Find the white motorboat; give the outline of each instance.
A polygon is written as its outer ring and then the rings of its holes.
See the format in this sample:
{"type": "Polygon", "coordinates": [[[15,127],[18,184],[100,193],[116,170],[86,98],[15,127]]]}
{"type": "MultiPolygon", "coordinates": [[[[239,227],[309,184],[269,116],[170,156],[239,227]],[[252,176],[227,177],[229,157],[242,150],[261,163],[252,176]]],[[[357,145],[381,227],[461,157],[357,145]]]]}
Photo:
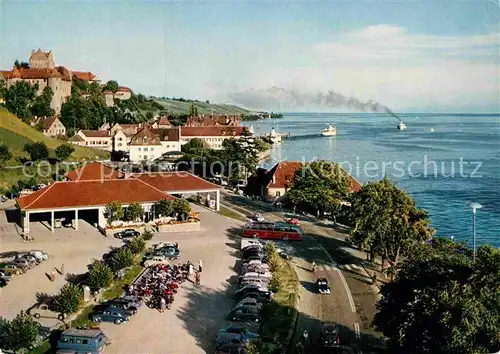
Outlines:
{"type": "Polygon", "coordinates": [[[321,132],[322,136],[335,136],[337,133],[336,127],[331,125],[330,125],[321,132]]]}
{"type": "Polygon", "coordinates": [[[282,140],[282,136],[281,134],[276,132],[274,128],[272,128],[271,131],[268,136],[272,142],[273,144],[278,143],[280,143],[282,140]]]}
{"type": "Polygon", "coordinates": [[[403,131],[401,130],[406,130],[407,128],[407,127],[403,121],[400,121],[397,127],[397,129],[403,131]]]}

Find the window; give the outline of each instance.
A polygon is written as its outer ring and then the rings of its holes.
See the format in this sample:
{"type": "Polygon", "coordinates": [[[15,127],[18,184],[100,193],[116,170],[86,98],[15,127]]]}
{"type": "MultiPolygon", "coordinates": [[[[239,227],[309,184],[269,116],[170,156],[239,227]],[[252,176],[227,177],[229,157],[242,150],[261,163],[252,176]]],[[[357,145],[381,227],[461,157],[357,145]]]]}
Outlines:
{"type": "Polygon", "coordinates": [[[154,155],[150,155],[150,159],[153,159],[154,157],[154,155]]]}
{"type": "Polygon", "coordinates": [[[138,151],[141,151],[141,148],[139,146],[138,151]]]}
{"type": "Polygon", "coordinates": [[[82,344],[88,344],[88,340],[87,339],[83,339],[82,342],[82,344]]]}
{"type": "Polygon", "coordinates": [[[79,339],[75,339],[75,344],[81,344],[81,340],[79,339]]]}
{"type": "Polygon", "coordinates": [[[281,195],[281,191],[276,191],[276,196],[280,197],[281,195]]]}
{"type": "Polygon", "coordinates": [[[143,151],[146,151],[144,152],[148,151],[148,149],[146,146],[143,151]]]}
{"type": "Polygon", "coordinates": [[[119,137],[118,140],[121,141],[122,141],[122,137],[119,137]]]}
{"type": "Polygon", "coordinates": [[[121,146],[123,145],[120,143],[118,143],[119,148],[121,146]]]}
{"type": "Polygon", "coordinates": [[[150,151],[154,151],[154,148],[152,147],[151,146],[150,151]]]}

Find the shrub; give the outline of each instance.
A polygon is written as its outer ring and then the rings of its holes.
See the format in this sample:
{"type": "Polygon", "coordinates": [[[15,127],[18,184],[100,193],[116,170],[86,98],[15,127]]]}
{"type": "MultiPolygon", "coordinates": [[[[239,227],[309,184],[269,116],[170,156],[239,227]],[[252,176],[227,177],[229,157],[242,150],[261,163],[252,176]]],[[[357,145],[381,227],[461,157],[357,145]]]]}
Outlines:
{"type": "Polygon", "coordinates": [[[113,201],[108,204],[105,209],[105,212],[107,215],[108,224],[111,225],[113,221],[117,221],[123,218],[124,216],[124,211],[123,207],[121,203],[117,201],[113,201]]]}
{"type": "Polygon", "coordinates": [[[169,216],[173,211],[173,205],[172,201],[168,199],[165,199],[160,201],[154,205],[155,214],[158,215],[165,216],[169,216]]]}
{"type": "Polygon", "coordinates": [[[245,344],[246,353],[249,354],[260,354],[261,352],[258,345],[255,342],[251,341],[247,341],[246,346],[245,344]]]}
{"type": "Polygon", "coordinates": [[[192,209],[191,208],[188,201],[186,199],[180,198],[176,198],[172,203],[173,211],[177,213],[190,213],[188,212],[192,209]]]}
{"type": "Polygon", "coordinates": [[[59,294],[55,296],[54,301],[54,311],[64,314],[70,314],[76,312],[79,308],[83,302],[83,289],[79,286],[74,284],[68,283],[62,287],[59,294]]]}
{"type": "Polygon", "coordinates": [[[12,157],[12,155],[7,145],[3,143],[1,143],[0,146],[0,167],[3,167],[7,161],[9,161],[12,157]]]}
{"type": "Polygon", "coordinates": [[[10,322],[4,319],[0,318],[0,347],[4,349],[9,349],[15,352],[23,348],[28,348],[37,338],[39,331],[39,323],[31,316],[22,311],[10,322]]]}
{"type": "Polygon", "coordinates": [[[131,203],[126,210],[126,219],[129,221],[135,221],[142,218],[144,214],[144,210],[140,204],[136,202],[137,203],[131,203]]]}
{"type": "Polygon", "coordinates": [[[47,147],[45,143],[43,142],[36,142],[32,144],[26,143],[24,147],[24,151],[25,151],[29,154],[32,161],[45,160],[49,157],[49,152],[47,147]]]}
{"type": "Polygon", "coordinates": [[[127,248],[131,251],[133,255],[137,255],[141,253],[145,250],[146,244],[145,240],[141,237],[137,237],[137,238],[130,240],[127,244],[127,248]]]}
{"type": "Polygon", "coordinates": [[[280,273],[274,273],[269,283],[269,290],[270,290],[275,293],[279,291],[281,287],[282,283],[282,280],[280,275],[278,274],[280,273]]]}
{"type": "Polygon", "coordinates": [[[126,248],[122,247],[117,250],[113,255],[110,263],[110,267],[114,273],[122,269],[132,266],[134,263],[134,256],[130,250],[126,248]]]}
{"type": "Polygon", "coordinates": [[[100,289],[108,287],[111,283],[113,279],[113,272],[109,267],[98,260],[94,260],[90,269],[88,277],[88,285],[93,289],[100,289]]]}
{"type": "Polygon", "coordinates": [[[153,231],[152,231],[148,229],[143,232],[141,236],[143,240],[147,241],[152,239],[154,235],[153,231]]]}
{"type": "Polygon", "coordinates": [[[265,248],[266,254],[268,258],[268,263],[270,268],[272,272],[276,272],[281,268],[282,264],[282,260],[280,256],[277,252],[274,242],[267,242],[265,248]]]}
{"type": "Polygon", "coordinates": [[[74,151],[75,150],[74,147],[69,144],[60,144],[55,150],[56,157],[62,161],[67,159],[74,151]]]}

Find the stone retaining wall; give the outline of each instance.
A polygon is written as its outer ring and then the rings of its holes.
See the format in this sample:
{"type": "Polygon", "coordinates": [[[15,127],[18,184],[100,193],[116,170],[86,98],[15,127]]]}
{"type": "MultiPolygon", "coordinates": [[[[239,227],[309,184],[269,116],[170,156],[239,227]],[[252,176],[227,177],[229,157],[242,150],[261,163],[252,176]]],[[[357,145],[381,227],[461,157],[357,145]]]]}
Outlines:
{"type": "Polygon", "coordinates": [[[188,223],[171,224],[167,224],[159,225],[158,228],[158,232],[163,232],[167,233],[176,232],[187,232],[200,231],[200,227],[201,223],[199,222],[186,222],[188,223]]]}

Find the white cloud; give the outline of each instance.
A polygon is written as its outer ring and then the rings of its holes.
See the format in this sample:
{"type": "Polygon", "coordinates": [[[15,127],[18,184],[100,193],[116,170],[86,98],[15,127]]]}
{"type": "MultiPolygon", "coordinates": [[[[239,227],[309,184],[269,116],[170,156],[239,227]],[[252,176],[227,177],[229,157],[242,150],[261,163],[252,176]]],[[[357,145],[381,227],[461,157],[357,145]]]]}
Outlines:
{"type": "Polygon", "coordinates": [[[362,101],[375,100],[397,111],[412,109],[464,111],[473,110],[478,107],[498,108],[500,94],[498,49],[499,39],[498,33],[460,37],[412,34],[400,27],[389,25],[378,25],[340,35],[330,42],[313,44],[311,51],[311,63],[306,66],[271,68],[247,81],[248,87],[261,88],[276,86],[303,92],[325,92],[331,90],[347,96],[354,96],[362,101]]]}

